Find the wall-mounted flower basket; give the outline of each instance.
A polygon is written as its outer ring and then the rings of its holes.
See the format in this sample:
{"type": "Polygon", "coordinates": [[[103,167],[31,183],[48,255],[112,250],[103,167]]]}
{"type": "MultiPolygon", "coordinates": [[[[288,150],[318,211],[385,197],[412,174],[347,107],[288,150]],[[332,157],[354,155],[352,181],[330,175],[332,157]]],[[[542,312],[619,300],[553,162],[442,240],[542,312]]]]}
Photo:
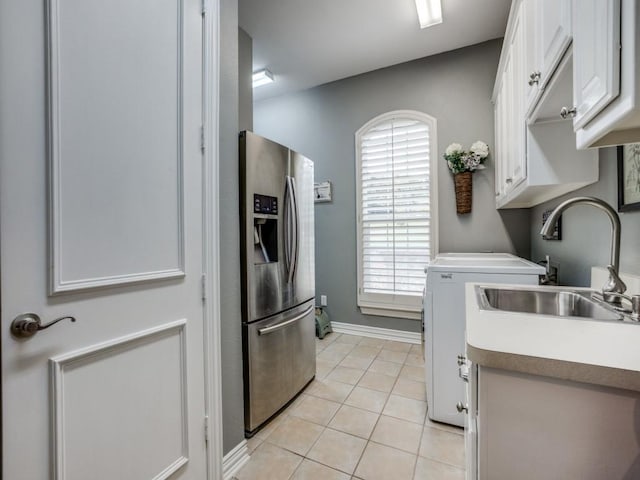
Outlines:
{"type": "Polygon", "coordinates": [[[472,172],[464,172],[462,173],[458,173],[454,175],[455,192],[456,200],[456,214],[466,214],[471,212],[472,202],[472,172]]]}
{"type": "Polygon", "coordinates": [[[450,170],[454,175],[454,181],[456,200],[456,210],[457,214],[466,214],[471,212],[472,206],[472,174],[474,171],[484,169],[484,163],[488,157],[489,153],[489,148],[484,142],[476,141],[472,145],[469,151],[465,151],[460,144],[454,143],[448,146],[443,156],[447,163],[450,170]]]}

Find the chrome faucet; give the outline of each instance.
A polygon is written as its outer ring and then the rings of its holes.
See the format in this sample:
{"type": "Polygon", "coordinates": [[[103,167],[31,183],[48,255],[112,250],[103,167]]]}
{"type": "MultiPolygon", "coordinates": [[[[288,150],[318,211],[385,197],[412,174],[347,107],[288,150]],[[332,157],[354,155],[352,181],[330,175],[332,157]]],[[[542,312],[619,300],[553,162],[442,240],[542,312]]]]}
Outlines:
{"type": "Polygon", "coordinates": [[[611,253],[610,263],[607,267],[609,274],[608,282],[602,287],[602,295],[604,300],[608,303],[619,305],[621,296],[626,290],[626,284],[619,278],[620,234],[621,227],[619,217],[616,211],[608,204],[602,200],[594,197],[575,197],[565,201],[556,207],[550,215],[544,225],[540,233],[545,239],[551,236],[559,217],[563,211],[572,206],[579,204],[589,205],[597,208],[605,212],[608,216],[611,222],[612,230],[611,253]]]}

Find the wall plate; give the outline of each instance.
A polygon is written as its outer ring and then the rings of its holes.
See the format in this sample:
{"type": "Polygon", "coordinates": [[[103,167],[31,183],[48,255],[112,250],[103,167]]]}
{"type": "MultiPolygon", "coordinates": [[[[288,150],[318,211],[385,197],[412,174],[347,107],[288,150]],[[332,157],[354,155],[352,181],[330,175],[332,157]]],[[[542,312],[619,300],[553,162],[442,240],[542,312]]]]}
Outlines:
{"type": "Polygon", "coordinates": [[[314,183],[314,197],[315,203],[332,202],[332,185],[330,181],[324,181],[326,182],[314,183]]]}

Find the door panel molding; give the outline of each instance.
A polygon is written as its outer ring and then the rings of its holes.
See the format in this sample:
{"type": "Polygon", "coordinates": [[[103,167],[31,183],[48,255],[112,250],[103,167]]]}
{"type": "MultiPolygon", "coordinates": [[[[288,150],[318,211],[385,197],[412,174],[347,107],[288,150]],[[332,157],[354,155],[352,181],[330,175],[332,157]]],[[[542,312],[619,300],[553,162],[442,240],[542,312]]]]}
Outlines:
{"type": "Polygon", "coordinates": [[[144,34],[138,38],[139,51],[130,52],[123,48],[118,56],[101,57],[101,47],[117,41],[119,36],[136,35],[135,24],[122,25],[115,36],[106,26],[103,30],[83,26],[91,16],[80,18],[79,7],[87,3],[74,0],[46,0],[47,106],[48,112],[47,133],[49,209],[49,294],[54,294],[181,277],[185,276],[183,181],[183,0],[175,0],[175,8],[156,8],[151,0],[132,3],[123,0],[99,3],[104,19],[138,18],[142,23],[151,9],[160,17],[153,22],[145,22],[144,34]],[[137,115],[118,115],[133,99],[140,105],[137,115]],[[124,190],[109,190],[111,178],[120,180],[124,190]],[[140,9],[140,14],[117,15],[125,9],[140,9]]]}
{"type": "Polygon", "coordinates": [[[91,462],[103,457],[95,448],[102,442],[117,441],[125,444],[136,440],[135,449],[130,458],[112,458],[107,461],[117,473],[118,461],[127,462],[127,469],[135,468],[131,459],[147,462],[141,468],[148,468],[150,453],[142,449],[145,444],[154,445],[155,462],[163,466],[150,477],[156,480],[165,480],[189,461],[188,431],[188,411],[186,319],[181,319],[126,336],[50,358],[50,396],[52,404],[52,467],[54,480],[74,480],[78,478],[89,478],[81,473],[87,465],[82,449],[90,449],[95,457],[89,459],[90,468],[99,468],[91,462]],[[153,392],[136,391],[137,378],[153,384],[158,389],[153,392]],[[164,433],[175,433],[164,438],[163,448],[157,449],[157,443],[142,441],[145,434],[155,440],[164,433]],[[109,373],[117,370],[119,364],[134,365],[134,368],[116,373],[118,378],[109,378],[109,373]],[[127,424],[137,431],[138,439],[126,438],[127,424]],[[137,430],[145,421],[149,431],[139,432],[137,430]],[[100,408],[100,402],[108,403],[110,408],[100,408]],[[149,402],[150,395],[156,402],[149,402]]]}

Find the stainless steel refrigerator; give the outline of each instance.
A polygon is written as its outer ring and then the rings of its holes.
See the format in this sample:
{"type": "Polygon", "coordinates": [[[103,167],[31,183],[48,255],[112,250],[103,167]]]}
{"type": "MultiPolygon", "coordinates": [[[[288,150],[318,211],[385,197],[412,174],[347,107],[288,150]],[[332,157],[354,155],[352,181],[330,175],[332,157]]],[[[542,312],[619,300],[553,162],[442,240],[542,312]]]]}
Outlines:
{"type": "Polygon", "coordinates": [[[245,433],[249,438],[269,419],[294,398],[315,377],[315,306],[313,162],[302,155],[274,142],[248,131],[240,132],[240,198],[241,222],[242,316],[245,417],[245,433]]]}

